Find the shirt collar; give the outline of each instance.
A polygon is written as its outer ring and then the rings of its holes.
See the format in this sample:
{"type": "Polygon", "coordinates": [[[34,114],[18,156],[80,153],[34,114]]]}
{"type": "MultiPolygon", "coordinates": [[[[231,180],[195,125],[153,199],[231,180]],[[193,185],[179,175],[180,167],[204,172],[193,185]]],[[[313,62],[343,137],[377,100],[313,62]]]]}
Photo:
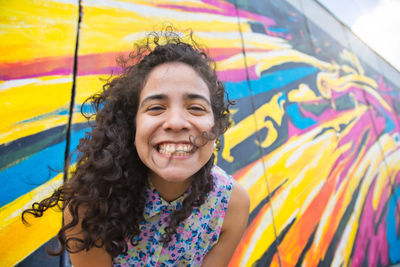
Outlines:
{"type": "Polygon", "coordinates": [[[144,210],[144,219],[148,220],[153,217],[163,213],[168,213],[171,215],[173,211],[178,210],[182,208],[182,204],[184,200],[190,193],[190,188],[182,195],[173,201],[169,202],[163,199],[159,194],[157,190],[154,186],[149,179],[149,184],[146,189],[145,194],[146,202],[144,210]]]}

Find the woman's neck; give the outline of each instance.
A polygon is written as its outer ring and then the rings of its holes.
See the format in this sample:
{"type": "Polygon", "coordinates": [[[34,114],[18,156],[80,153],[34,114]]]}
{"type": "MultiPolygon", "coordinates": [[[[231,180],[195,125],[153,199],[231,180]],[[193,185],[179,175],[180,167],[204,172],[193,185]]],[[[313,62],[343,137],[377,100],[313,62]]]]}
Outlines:
{"type": "Polygon", "coordinates": [[[181,182],[171,182],[167,181],[156,175],[152,175],[150,176],[151,182],[161,197],[166,201],[170,202],[178,198],[185,193],[185,192],[190,186],[193,178],[189,178],[181,182]]]}

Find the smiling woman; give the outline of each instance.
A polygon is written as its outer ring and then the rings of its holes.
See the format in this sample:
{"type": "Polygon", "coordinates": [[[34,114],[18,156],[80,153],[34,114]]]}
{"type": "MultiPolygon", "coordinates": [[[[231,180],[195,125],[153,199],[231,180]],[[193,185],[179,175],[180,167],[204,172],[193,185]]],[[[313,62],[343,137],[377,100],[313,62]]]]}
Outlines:
{"type": "Polygon", "coordinates": [[[89,99],[96,111],[96,124],[78,146],[80,154],[76,169],[71,179],[54,193],[51,197],[35,204],[32,209],[26,210],[23,215],[32,214],[39,218],[48,207],[62,203],[65,219],[58,236],[62,248],[54,254],[59,255],[64,249],[69,252],[74,266],[136,266],[140,265],[163,266],[226,266],[234,252],[246,227],[249,209],[249,199],[245,190],[221,169],[214,165],[213,151],[216,143],[229,126],[229,100],[225,102],[225,88],[217,78],[213,61],[194,42],[190,33],[189,40],[184,42],[172,29],[159,33],[150,33],[143,44],[138,44],[129,59],[121,60],[123,73],[106,84],[104,92],[89,99]]]}

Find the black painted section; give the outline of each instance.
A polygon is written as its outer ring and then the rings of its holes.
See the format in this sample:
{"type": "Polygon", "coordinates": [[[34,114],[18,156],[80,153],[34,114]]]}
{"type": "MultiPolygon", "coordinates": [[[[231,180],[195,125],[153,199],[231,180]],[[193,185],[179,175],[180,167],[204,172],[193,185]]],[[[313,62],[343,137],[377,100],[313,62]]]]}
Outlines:
{"type": "Polygon", "coordinates": [[[301,267],[303,263],[303,261],[307,252],[310,248],[314,240],[317,228],[316,226],[313,232],[307,242],[306,245],[303,250],[295,266],[296,267],[301,267]]]}
{"type": "Polygon", "coordinates": [[[296,220],[296,218],[294,218],[290,223],[290,224],[285,227],[277,238],[267,250],[263,255],[255,264],[256,267],[265,267],[270,265],[272,261],[274,255],[278,252],[278,248],[277,247],[281,242],[292,226],[296,220]]]}
{"type": "Polygon", "coordinates": [[[23,261],[16,265],[18,267],[59,267],[60,265],[60,257],[56,256],[52,256],[48,255],[46,250],[51,248],[54,247],[55,242],[55,238],[43,245],[38,249],[27,257],[23,261]]]}
{"type": "Polygon", "coordinates": [[[328,248],[325,256],[323,260],[319,262],[318,267],[321,267],[330,266],[334,257],[335,252],[338,245],[341,237],[342,237],[349,220],[354,211],[355,206],[357,198],[358,197],[363,177],[360,182],[353,194],[351,201],[347,207],[345,212],[338,226],[336,233],[333,238],[328,248]]]}
{"type": "Polygon", "coordinates": [[[286,178],[279,186],[272,191],[270,195],[269,195],[260,202],[252,211],[249,216],[248,223],[249,226],[260,211],[270,200],[274,195],[288,180],[286,178]]]}
{"type": "Polygon", "coordinates": [[[66,125],[61,125],[26,137],[20,138],[7,144],[0,145],[0,171],[9,167],[13,165],[17,162],[22,158],[26,158],[53,145],[63,142],[65,139],[66,129],[66,125]]]}

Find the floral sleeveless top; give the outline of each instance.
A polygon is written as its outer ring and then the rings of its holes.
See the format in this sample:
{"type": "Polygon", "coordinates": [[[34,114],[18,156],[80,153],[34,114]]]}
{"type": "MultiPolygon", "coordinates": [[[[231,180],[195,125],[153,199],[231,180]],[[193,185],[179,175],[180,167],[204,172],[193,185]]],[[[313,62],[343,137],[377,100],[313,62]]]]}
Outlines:
{"type": "Polygon", "coordinates": [[[200,266],[205,256],[217,242],[219,237],[233,187],[233,179],[217,166],[213,166],[212,173],[214,180],[213,190],[209,194],[204,203],[199,207],[194,208],[192,214],[182,223],[178,226],[176,234],[172,236],[172,240],[165,248],[161,241],[161,237],[165,233],[164,229],[168,224],[168,220],[174,210],[182,207],[183,200],[189,193],[188,191],[180,197],[172,202],[168,202],[161,198],[156,189],[152,185],[145,191],[146,201],[146,205],[144,211],[144,220],[140,225],[141,234],[133,239],[139,242],[137,246],[133,246],[128,238],[126,240],[128,247],[127,255],[122,254],[113,259],[113,266],[200,266]]]}

